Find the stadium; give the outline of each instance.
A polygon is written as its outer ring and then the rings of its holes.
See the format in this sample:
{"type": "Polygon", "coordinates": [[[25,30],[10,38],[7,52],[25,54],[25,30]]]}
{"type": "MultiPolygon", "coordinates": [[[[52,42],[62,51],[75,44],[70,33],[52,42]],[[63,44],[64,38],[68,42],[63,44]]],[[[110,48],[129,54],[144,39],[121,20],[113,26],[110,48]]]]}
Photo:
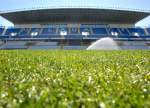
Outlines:
{"type": "MultiPolygon", "coordinates": [[[[150,15],[150,11],[146,9],[132,8],[128,5],[135,5],[139,4],[140,7],[149,7],[150,1],[124,0],[120,0],[126,8],[117,6],[119,0],[44,0],[4,0],[0,2],[0,23],[4,24],[4,26],[0,26],[0,108],[150,108],[150,27],[137,27],[136,23],[150,15]],[[14,24],[12,28],[2,21],[6,19],[14,24]],[[108,6],[104,7],[102,6],[104,2],[115,5],[114,7],[108,6]],[[20,8],[24,6],[29,7],[33,8],[20,8]],[[42,3],[44,6],[40,7],[42,3]],[[13,6],[16,9],[12,9],[13,6]],[[38,6],[35,2],[39,4],[38,6]]],[[[146,23],[150,23],[148,20],[146,23]]]]}
{"type": "Polygon", "coordinates": [[[4,11],[0,12],[0,16],[1,16],[14,23],[14,27],[0,27],[0,49],[85,49],[90,46],[94,42],[102,38],[109,37],[113,39],[119,47],[121,49],[150,49],[150,28],[145,28],[135,27],[135,23],[150,15],[150,12],[138,9],[132,9],[110,8],[105,8],[96,6],[86,6],[86,4],[82,6],[72,5],[74,4],[65,3],[60,6],[53,3],[51,7],[47,8],[23,9],[18,10],[4,11]]]}

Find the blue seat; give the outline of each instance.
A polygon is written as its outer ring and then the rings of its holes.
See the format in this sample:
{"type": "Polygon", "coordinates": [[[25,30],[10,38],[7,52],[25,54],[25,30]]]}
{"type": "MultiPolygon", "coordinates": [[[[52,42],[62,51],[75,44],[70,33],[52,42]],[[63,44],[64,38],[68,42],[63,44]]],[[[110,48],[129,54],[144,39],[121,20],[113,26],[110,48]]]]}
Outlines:
{"type": "Polygon", "coordinates": [[[91,32],[90,28],[86,27],[88,28],[80,28],[80,33],[85,32],[89,32],[90,35],[91,33],[91,32]]]}
{"type": "Polygon", "coordinates": [[[148,28],[146,29],[150,36],[150,28],[148,28]]]}
{"type": "Polygon", "coordinates": [[[70,28],[70,33],[68,34],[80,34],[80,33],[79,29],[74,27],[75,28],[70,28]]]}
{"type": "Polygon", "coordinates": [[[128,28],[128,30],[132,36],[133,35],[136,33],[138,33],[139,36],[143,35],[142,36],[146,35],[146,34],[144,30],[145,29],[139,28],[128,28]]]}
{"type": "Polygon", "coordinates": [[[130,35],[127,29],[125,28],[118,28],[119,32],[120,30],[120,35],[123,36],[129,36],[130,35]]]}
{"type": "Polygon", "coordinates": [[[55,28],[43,28],[42,33],[41,31],[41,35],[52,35],[56,34],[56,30],[58,29],[55,28]]]}
{"type": "Polygon", "coordinates": [[[5,33],[6,36],[12,36],[14,33],[14,36],[18,36],[19,33],[21,29],[19,28],[8,28],[5,33]]]}
{"type": "Polygon", "coordinates": [[[0,28],[0,34],[1,36],[4,30],[4,28],[0,28]]]}
{"type": "Polygon", "coordinates": [[[111,34],[113,33],[118,33],[116,34],[120,35],[120,32],[118,28],[110,28],[109,30],[109,34],[113,35],[111,34]]]}
{"type": "Polygon", "coordinates": [[[69,31],[67,27],[60,27],[59,29],[58,27],[58,32],[60,35],[60,32],[64,31],[68,33],[69,33],[69,31]]]}
{"type": "Polygon", "coordinates": [[[33,32],[37,32],[39,34],[41,30],[41,28],[31,28],[29,35],[30,34],[33,32]]]}
{"type": "Polygon", "coordinates": [[[98,35],[108,35],[106,28],[92,28],[93,34],[98,35]]]}
{"type": "Polygon", "coordinates": [[[29,33],[31,29],[29,28],[21,28],[21,30],[20,30],[18,38],[30,38],[31,37],[29,33]]]}
{"type": "Polygon", "coordinates": [[[29,33],[30,29],[28,28],[22,28],[20,31],[19,35],[22,36],[29,35],[29,33]]]}

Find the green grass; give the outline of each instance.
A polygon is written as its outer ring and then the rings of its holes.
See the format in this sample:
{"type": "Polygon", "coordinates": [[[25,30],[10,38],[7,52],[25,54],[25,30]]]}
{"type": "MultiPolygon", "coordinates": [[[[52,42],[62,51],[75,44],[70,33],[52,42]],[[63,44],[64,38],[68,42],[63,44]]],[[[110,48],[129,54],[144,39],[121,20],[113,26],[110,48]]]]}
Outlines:
{"type": "Polygon", "coordinates": [[[55,107],[64,108],[91,108],[95,107],[102,108],[114,108],[118,107],[131,108],[140,108],[144,107],[146,108],[150,108],[150,51],[62,51],[58,50],[54,51],[32,51],[28,50],[26,51],[0,51],[0,107],[17,108],[17,107],[24,108],[24,107],[31,108],[45,107],[57,108],[55,107]]]}

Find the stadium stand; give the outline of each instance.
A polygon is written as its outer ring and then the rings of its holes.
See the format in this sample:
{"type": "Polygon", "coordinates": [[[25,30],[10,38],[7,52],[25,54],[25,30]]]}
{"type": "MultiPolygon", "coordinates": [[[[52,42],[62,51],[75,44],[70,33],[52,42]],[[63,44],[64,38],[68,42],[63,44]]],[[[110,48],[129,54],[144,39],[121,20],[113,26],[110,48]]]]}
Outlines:
{"type": "MultiPolygon", "coordinates": [[[[80,49],[88,47],[94,42],[105,39],[105,38],[113,40],[117,43],[119,40],[119,46],[124,45],[123,49],[127,48],[136,49],[136,45],[140,49],[144,49],[148,47],[143,48],[143,46],[150,46],[150,28],[136,28],[135,25],[137,22],[149,16],[150,15],[150,11],[146,9],[133,9],[117,7],[102,7],[100,3],[93,4],[90,0],[86,0],[86,3],[82,2],[78,0],[62,0],[60,5],[58,5],[57,0],[52,0],[54,1],[50,3],[51,7],[45,7],[39,8],[41,7],[30,8],[14,9],[10,11],[8,10],[4,11],[0,11],[0,16],[10,21],[14,24],[14,28],[3,29],[1,26],[0,31],[0,39],[1,43],[0,46],[4,46],[4,44],[9,47],[4,48],[13,49],[17,48],[16,44],[11,41],[18,41],[26,42],[27,46],[27,49],[53,49],[57,48],[70,49],[80,49]],[[47,45],[47,42],[57,42],[57,45],[47,45]],[[37,43],[43,42],[41,45],[37,43]],[[127,45],[123,43],[129,44],[127,45]],[[142,46],[141,43],[139,43],[142,42],[142,46]]],[[[99,1],[101,0],[97,0],[97,2],[99,1]]],[[[18,44],[21,46],[23,45],[18,44]]]]}
{"type": "MultiPolygon", "coordinates": [[[[147,36],[144,30],[145,29],[139,28],[115,28],[103,27],[98,28],[92,27],[89,27],[85,28],[71,28],[69,31],[69,28],[10,28],[6,29],[6,31],[3,36],[2,33],[5,30],[2,28],[0,28],[0,39],[6,39],[8,40],[14,38],[20,38],[20,39],[24,38],[29,39],[34,38],[38,39],[39,38],[50,38],[48,39],[55,38],[59,38],[59,39],[63,37],[65,39],[91,39],[95,38],[98,39],[104,37],[121,38],[148,38],[150,37],[149,35],[147,36]]],[[[147,31],[150,35],[150,28],[146,28],[147,31]]]]}
{"type": "Polygon", "coordinates": [[[149,40],[150,39],[150,35],[148,35],[146,34],[145,30],[146,30],[148,34],[150,34],[150,28],[144,29],[142,28],[127,28],[99,27],[94,27],[89,25],[88,27],[81,27],[77,28],[77,27],[72,28],[66,27],[59,27],[31,28],[7,28],[9,29],[0,28],[0,41],[1,39],[0,49],[61,49],[61,43],[62,45],[64,44],[63,49],[84,49],[88,46],[86,45],[84,45],[80,46],[79,44],[83,42],[83,43],[87,41],[92,42],[93,40],[97,40],[106,37],[110,37],[114,39],[115,40],[120,41],[119,44],[122,50],[123,49],[147,49],[150,47],[145,44],[145,40],[149,40]],[[59,41],[57,42],[38,42],[28,43],[28,41],[36,40],[40,41],[41,40],[46,40],[44,39],[57,40],[59,41]],[[78,40],[74,43],[73,42],[69,45],[70,44],[66,44],[68,42],[72,40],[78,40]],[[61,42],[61,40],[66,40],[66,42],[66,43],[64,43],[61,42]],[[24,42],[24,40],[29,40],[26,42],[24,42]],[[135,42],[138,40],[140,40],[140,42],[135,42]],[[72,45],[75,44],[76,44],[77,42],[77,45],[72,45]],[[16,41],[11,41],[14,40],[16,41]],[[56,44],[51,44],[54,43],[56,44]]]}

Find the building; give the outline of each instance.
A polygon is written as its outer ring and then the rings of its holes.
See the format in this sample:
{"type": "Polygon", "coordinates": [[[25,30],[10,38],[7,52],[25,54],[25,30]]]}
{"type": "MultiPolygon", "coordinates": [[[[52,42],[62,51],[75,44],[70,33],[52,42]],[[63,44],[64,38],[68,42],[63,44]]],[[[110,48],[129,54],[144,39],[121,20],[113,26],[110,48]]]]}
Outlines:
{"type": "Polygon", "coordinates": [[[150,15],[150,12],[139,10],[124,9],[116,8],[104,8],[85,5],[84,6],[68,4],[66,6],[64,2],[64,4],[60,6],[55,4],[50,8],[40,8],[32,9],[16,10],[1,12],[0,15],[5,18],[14,23],[14,27],[7,28],[3,27],[0,28],[0,49],[86,49],[89,45],[98,40],[102,38],[109,37],[116,41],[116,42],[121,49],[150,49],[150,28],[135,28],[135,23],[150,15]]]}

